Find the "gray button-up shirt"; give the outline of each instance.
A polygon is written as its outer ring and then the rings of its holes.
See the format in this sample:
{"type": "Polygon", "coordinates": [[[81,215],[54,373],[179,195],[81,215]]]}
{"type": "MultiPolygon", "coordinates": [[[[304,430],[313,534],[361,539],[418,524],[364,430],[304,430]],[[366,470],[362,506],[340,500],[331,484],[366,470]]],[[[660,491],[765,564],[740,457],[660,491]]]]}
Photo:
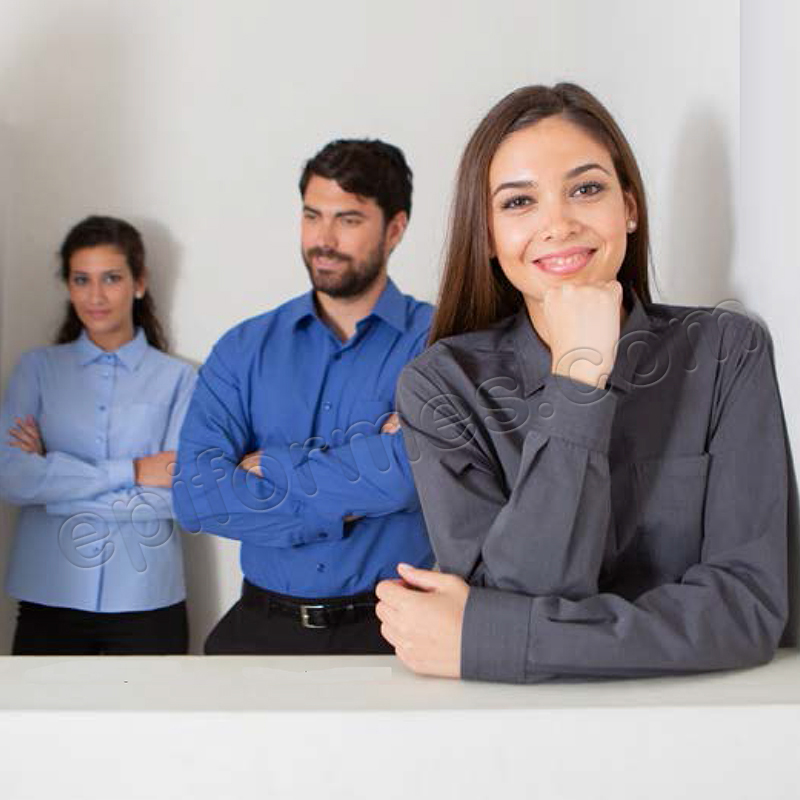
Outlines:
{"type": "Polygon", "coordinates": [[[464,678],[532,682],[555,676],[633,676],[730,668],[757,664],[771,659],[787,618],[787,454],[782,415],[768,336],[759,323],[730,310],[642,304],[634,295],[606,390],[551,374],[550,352],[533,330],[525,309],[488,329],[441,340],[408,365],[401,375],[397,396],[407,450],[440,569],[466,577],[471,586],[463,623],[461,669],[464,678]]]}

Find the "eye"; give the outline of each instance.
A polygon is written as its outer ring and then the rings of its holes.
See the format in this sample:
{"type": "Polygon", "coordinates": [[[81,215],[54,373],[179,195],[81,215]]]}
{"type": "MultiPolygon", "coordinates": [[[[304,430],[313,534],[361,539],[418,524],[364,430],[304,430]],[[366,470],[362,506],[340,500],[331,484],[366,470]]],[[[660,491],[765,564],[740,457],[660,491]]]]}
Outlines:
{"type": "Polygon", "coordinates": [[[317,219],[317,215],[313,212],[307,210],[303,212],[303,218],[308,221],[312,221],[317,219]]]}
{"type": "Polygon", "coordinates": [[[359,217],[343,217],[342,220],[345,226],[350,227],[355,227],[361,224],[363,220],[359,217]]]}
{"type": "Polygon", "coordinates": [[[501,203],[501,209],[506,210],[511,210],[524,208],[535,203],[534,199],[527,195],[516,195],[508,198],[501,203]]]}
{"type": "Polygon", "coordinates": [[[594,181],[582,184],[573,191],[573,196],[588,197],[594,196],[605,190],[605,184],[594,181]]]}
{"type": "Polygon", "coordinates": [[[87,278],[84,276],[74,276],[72,279],[72,283],[77,286],[81,286],[87,284],[87,278]]]}
{"type": "Polygon", "coordinates": [[[112,274],[104,276],[104,282],[108,284],[118,283],[122,278],[122,276],[118,274],[112,274]]]}

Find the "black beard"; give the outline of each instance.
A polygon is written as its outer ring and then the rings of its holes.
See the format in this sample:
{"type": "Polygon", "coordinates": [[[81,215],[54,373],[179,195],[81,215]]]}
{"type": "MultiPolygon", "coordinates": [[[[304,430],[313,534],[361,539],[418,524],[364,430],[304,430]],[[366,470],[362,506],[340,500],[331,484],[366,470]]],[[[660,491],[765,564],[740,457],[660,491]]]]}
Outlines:
{"type": "Polygon", "coordinates": [[[383,239],[374,250],[362,262],[354,263],[352,258],[327,248],[311,248],[301,254],[315,290],[324,293],[333,298],[352,298],[365,293],[379,277],[384,265],[382,254],[384,243],[383,239]],[[318,256],[338,259],[347,264],[347,268],[335,273],[328,273],[324,275],[315,274],[312,264],[313,258],[318,256]]]}

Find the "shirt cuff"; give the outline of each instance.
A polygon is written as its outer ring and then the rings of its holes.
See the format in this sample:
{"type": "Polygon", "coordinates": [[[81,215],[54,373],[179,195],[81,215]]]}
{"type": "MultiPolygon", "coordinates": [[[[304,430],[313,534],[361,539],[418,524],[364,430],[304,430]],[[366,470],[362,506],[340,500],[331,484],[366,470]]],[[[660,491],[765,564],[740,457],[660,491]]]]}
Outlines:
{"type": "Polygon", "coordinates": [[[463,679],[522,683],[526,681],[525,667],[529,642],[530,620],[533,597],[483,587],[471,587],[464,613],[462,625],[461,675],[463,679]]]}
{"type": "Polygon", "coordinates": [[[304,523],[303,527],[307,534],[304,538],[306,543],[311,543],[343,539],[344,533],[344,520],[326,517],[322,517],[307,505],[302,505],[300,513],[304,523]]]}
{"type": "Polygon", "coordinates": [[[110,460],[98,462],[98,466],[106,471],[109,486],[108,491],[119,489],[129,488],[135,485],[135,479],[134,464],[132,459],[120,459],[118,460],[110,460]]]}
{"type": "Polygon", "coordinates": [[[608,453],[612,425],[617,405],[617,395],[611,388],[599,389],[561,375],[552,374],[546,380],[544,389],[531,398],[537,429],[550,435],[559,437],[594,450],[608,453]]]}

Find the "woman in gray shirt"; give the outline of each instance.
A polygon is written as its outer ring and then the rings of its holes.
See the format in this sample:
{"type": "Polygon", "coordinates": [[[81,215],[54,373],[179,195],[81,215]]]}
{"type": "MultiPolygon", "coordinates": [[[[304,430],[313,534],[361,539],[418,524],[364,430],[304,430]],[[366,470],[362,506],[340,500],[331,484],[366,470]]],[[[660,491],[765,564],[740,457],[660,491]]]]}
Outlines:
{"type": "Polygon", "coordinates": [[[461,158],[447,256],[430,348],[403,370],[397,396],[405,442],[441,574],[399,565],[400,580],[378,585],[383,633],[406,664],[422,674],[531,683],[554,676],[642,676],[751,666],[771,659],[787,618],[787,454],[780,402],[767,332],[759,323],[727,307],[691,308],[653,304],[648,287],[648,227],[644,188],[632,150],[606,108],[579,86],[525,87],[502,99],[478,126],[461,158]]]}

